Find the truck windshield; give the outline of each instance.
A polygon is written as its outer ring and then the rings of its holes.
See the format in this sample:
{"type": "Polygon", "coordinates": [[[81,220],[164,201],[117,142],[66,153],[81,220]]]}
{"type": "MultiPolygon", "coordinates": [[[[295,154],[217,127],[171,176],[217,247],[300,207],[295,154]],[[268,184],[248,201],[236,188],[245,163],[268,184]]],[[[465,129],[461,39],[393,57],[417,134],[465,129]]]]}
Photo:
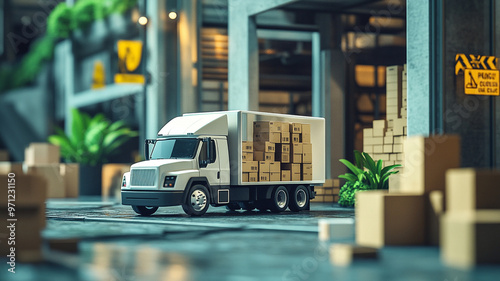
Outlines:
{"type": "Polygon", "coordinates": [[[198,146],[199,140],[195,138],[179,138],[177,139],[158,139],[154,145],[152,150],[150,154],[150,159],[193,159],[195,155],[198,146]]]}

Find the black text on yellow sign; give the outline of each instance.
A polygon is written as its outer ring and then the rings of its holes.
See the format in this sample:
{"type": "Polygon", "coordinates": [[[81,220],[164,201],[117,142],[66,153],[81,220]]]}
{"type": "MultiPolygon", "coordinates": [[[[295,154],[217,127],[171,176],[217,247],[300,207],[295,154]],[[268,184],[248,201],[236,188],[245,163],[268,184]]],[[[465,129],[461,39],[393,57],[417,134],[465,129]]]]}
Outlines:
{"type": "Polygon", "coordinates": [[[465,94],[474,95],[493,95],[498,96],[500,91],[499,82],[499,70],[492,70],[470,69],[464,69],[464,84],[465,94]]]}
{"type": "Polygon", "coordinates": [[[135,73],[138,69],[142,59],[142,50],[143,46],[141,41],[119,40],[117,44],[118,50],[118,61],[119,73],[115,74],[114,81],[115,79],[115,83],[139,83],[143,84],[145,80],[142,74],[135,73]]]}

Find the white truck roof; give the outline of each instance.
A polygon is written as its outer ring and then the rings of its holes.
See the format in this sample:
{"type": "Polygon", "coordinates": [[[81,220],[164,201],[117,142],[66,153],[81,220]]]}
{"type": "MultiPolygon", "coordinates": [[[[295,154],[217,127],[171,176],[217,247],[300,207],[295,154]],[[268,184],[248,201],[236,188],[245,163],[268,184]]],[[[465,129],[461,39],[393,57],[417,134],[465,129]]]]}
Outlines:
{"type": "Polygon", "coordinates": [[[169,122],[159,131],[158,136],[165,136],[188,135],[215,135],[228,136],[228,128],[227,115],[223,114],[211,114],[209,115],[186,115],[174,118],[169,122]]]}

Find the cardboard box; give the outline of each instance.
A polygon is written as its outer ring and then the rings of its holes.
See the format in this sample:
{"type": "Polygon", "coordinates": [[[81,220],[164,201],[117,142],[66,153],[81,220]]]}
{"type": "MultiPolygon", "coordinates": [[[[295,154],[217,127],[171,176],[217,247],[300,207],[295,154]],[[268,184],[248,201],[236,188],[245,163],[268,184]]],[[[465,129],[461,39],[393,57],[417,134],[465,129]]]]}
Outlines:
{"type": "Polygon", "coordinates": [[[440,237],[440,220],[441,216],[445,213],[445,203],[444,192],[439,190],[434,190],[429,193],[426,197],[426,240],[427,244],[436,246],[439,245],[440,237]]]}
{"type": "Polygon", "coordinates": [[[283,133],[288,132],[286,133],[290,133],[290,123],[288,122],[281,122],[281,132],[283,133]]]}
{"type": "Polygon", "coordinates": [[[276,172],[274,173],[279,173],[281,170],[281,163],[279,162],[269,162],[269,170],[271,173],[276,172]]]}
{"type": "Polygon", "coordinates": [[[124,173],[129,172],[131,164],[104,164],[102,167],[102,196],[114,196],[117,190],[121,190],[121,186],[123,178],[124,173]]]}
{"type": "Polygon", "coordinates": [[[242,151],[245,152],[253,152],[254,148],[253,146],[253,142],[251,141],[242,141],[242,151]]]}
{"type": "Polygon", "coordinates": [[[307,133],[302,133],[301,136],[301,141],[304,143],[311,143],[311,135],[309,133],[305,134],[307,133]]]}
{"type": "Polygon", "coordinates": [[[281,132],[281,122],[267,121],[254,121],[253,126],[254,130],[254,134],[257,132],[281,132]]]}
{"type": "Polygon", "coordinates": [[[65,183],[60,170],[60,164],[58,163],[56,164],[43,164],[32,166],[27,166],[27,174],[32,174],[40,176],[45,178],[47,185],[47,193],[46,198],[66,198],[66,192],[65,183]]]}
{"type": "Polygon", "coordinates": [[[258,170],[258,161],[242,161],[242,172],[257,172],[258,170]]]}
{"type": "Polygon", "coordinates": [[[291,151],[290,144],[276,144],[275,147],[276,153],[282,152],[285,153],[290,153],[291,151]]]}
{"type": "Polygon", "coordinates": [[[242,175],[242,182],[249,182],[249,173],[247,172],[243,172],[242,175]]]}
{"type": "Polygon", "coordinates": [[[48,143],[31,143],[25,150],[25,159],[24,163],[29,166],[47,164],[58,164],[60,161],[60,151],[59,147],[48,143]]]}
{"type": "Polygon", "coordinates": [[[355,230],[355,224],[354,219],[350,218],[335,218],[333,219],[318,219],[318,239],[321,241],[328,241],[336,239],[350,239],[354,236],[355,230]]]}
{"type": "MultiPolygon", "coordinates": [[[[78,197],[79,193],[79,164],[75,163],[60,164],[60,171],[62,178],[63,176],[65,191],[65,198],[74,198],[78,197]]],[[[119,177],[119,183],[118,188],[122,189],[121,188],[121,182],[123,174],[119,177]]],[[[130,166],[128,166],[128,170],[130,170],[130,166]]],[[[103,176],[104,178],[104,173],[103,176]]]]}
{"type": "Polygon", "coordinates": [[[279,142],[289,144],[290,142],[290,133],[288,132],[282,132],[281,135],[281,141],[279,142]]]}
{"type": "Polygon", "coordinates": [[[290,148],[291,148],[291,153],[294,154],[302,154],[303,150],[303,144],[301,143],[293,143],[290,148]]]}
{"type": "Polygon", "coordinates": [[[310,143],[303,143],[302,146],[302,152],[305,153],[312,153],[312,144],[310,143]]]}
{"type": "Polygon", "coordinates": [[[255,151],[254,150],[253,160],[256,161],[275,161],[275,153],[273,152],[255,151]]]}
{"type": "Polygon", "coordinates": [[[9,154],[7,150],[0,150],[0,162],[7,161],[9,161],[9,154]]]}
{"type": "Polygon", "coordinates": [[[300,135],[301,134],[296,133],[292,133],[291,136],[291,141],[292,145],[294,143],[299,143],[301,142],[300,135]]]}
{"type": "Polygon", "coordinates": [[[450,266],[462,268],[469,268],[477,264],[488,263],[500,264],[500,243],[498,243],[498,237],[500,237],[500,210],[479,210],[474,212],[468,211],[462,211],[448,212],[441,217],[441,257],[444,263],[450,266]]]}
{"type": "Polygon", "coordinates": [[[257,143],[261,142],[265,142],[280,143],[281,141],[281,133],[279,132],[257,132],[259,133],[254,133],[253,137],[253,141],[257,143]]]}
{"type": "Polygon", "coordinates": [[[270,172],[270,181],[281,181],[281,172],[270,172]]]}
{"type": "Polygon", "coordinates": [[[425,203],[423,195],[413,194],[394,194],[379,190],[370,191],[356,192],[356,204],[355,213],[356,221],[356,243],[363,245],[375,247],[381,247],[385,245],[423,245],[425,242],[425,203]]]}
{"type": "Polygon", "coordinates": [[[338,266],[347,266],[351,264],[353,260],[364,259],[378,259],[378,252],[377,248],[349,244],[339,244],[335,243],[330,246],[329,251],[330,257],[330,261],[333,265],[338,266]]]}
{"type": "Polygon", "coordinates": [[[291,171],[289,170],[282,170],[281,173],[281,180],[284,181],[291,181],[291,171]]]}
{"type": "Polygon", "coordinates": [[[246,161],[250,161],[255,160],[254,157],[254,156],[253,152],[242,152],[242,160],[246,161]]]}
{"type": "Polygon", "coordinates": [[[294,163],[300,163],[298,164],[302,163],[302,154],[291,154],[291,159],[292,157],[291,162],[294,163]]]}
{"type": "Polygon", "coordinates": [[[253,173],[249,173],[249,182],[258,182],[259,177],[258,173],[254,172],[253,173]]]}
{"type": "Polygon", "coordinates": [[[268,172],[260,172],[258,173],[259,177],[259,182],[268,181],[270,181],[270,173],[268,172]]]}
{"type": "Polygon", "coordinates": [[[288,153],[278,153],[280,152],[276,153],[275,161],[277,161],[283,163],[290,163],[290,154],[288,153]]]}
{"type": "Polygon", "coordinates": [[[301,177],[303,181],[311,181],[312,179],[312,174],[305,173],[301,175],[303,176],[301,177]]]}
{"type": "Polygon", "coordinates": [[[405,178],[402,182],[401,189],[402,192],[418,193],[421,194],[435,190],[444,190],[446,185],[445,180],[446,170],[460,167],[460,141],[458,136],[449,135],[425,137],[418,136],[407,138],[405,142],[405,156],[404,160],[405,166],[405,178]]]}
{"type": "Polygon", "coordinates": [[[480,209],[500,209],[500,170],[481,170],[469,168],[464,168],[462,169],[451,169],[446,172],[446,197],[448,210],[451,212],[456,211],[472,211],[480,209]]]}
{"type": "Polygon", "coordinates": [[[302,124],[300,123],[291,123],[290,126],[290,132],[295,133],[296,133],[300,134],[302,131],[302,124]]]}
{"type": "Polygon", "coordinates": [[[267,142],[254,142],[254,150],[257,151],[271,152],[275,152],[275,144],[270,142],[265,141],[267,142]]]}
{"type": "Polygon", "coordinates": [[[309,124],[302,124],[301,127],[301,131],[302,135],[307,134],[309,134],[310,136],[311,130],[311,125],[309,124]]]}
{"type": "Polygon", "coordinates": [[[299,173],[292,173],[291,176],[291,181],[301,181],[301,174],[299,173]]]}
{"type": "Polygon", "coordinates": [[[312,153],[307,152],[303,152],[302,157],[302,163],[312,164],[310,163],[312,163],[312,153]]]}
{"type": "Polygon", "coordinates": [[[6,175],[10,173],[11,172],[16,174],[23,174],[23,167],[22,163],[6,162],[0,162],[0,175],[6,175]]]}
{"type": "Polygon", "coordinates": [[[259,164],[259,172],[264,172],[269,173],[270,171],[270,163],[272,162],[268,161],[260,161],[258,162],[259,164]]]}

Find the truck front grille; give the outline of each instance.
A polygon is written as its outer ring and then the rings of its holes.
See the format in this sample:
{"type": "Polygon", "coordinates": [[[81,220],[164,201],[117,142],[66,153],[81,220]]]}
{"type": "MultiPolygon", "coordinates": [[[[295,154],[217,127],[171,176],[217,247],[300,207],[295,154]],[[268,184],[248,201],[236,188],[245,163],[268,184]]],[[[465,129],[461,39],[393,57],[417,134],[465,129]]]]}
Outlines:
{"type": "Polygon", "coordinates": [[[155,182],[156,174],[156,169],[132,169],[131,172],[131,185],[134,186],[154,186],[155,182]]]}

